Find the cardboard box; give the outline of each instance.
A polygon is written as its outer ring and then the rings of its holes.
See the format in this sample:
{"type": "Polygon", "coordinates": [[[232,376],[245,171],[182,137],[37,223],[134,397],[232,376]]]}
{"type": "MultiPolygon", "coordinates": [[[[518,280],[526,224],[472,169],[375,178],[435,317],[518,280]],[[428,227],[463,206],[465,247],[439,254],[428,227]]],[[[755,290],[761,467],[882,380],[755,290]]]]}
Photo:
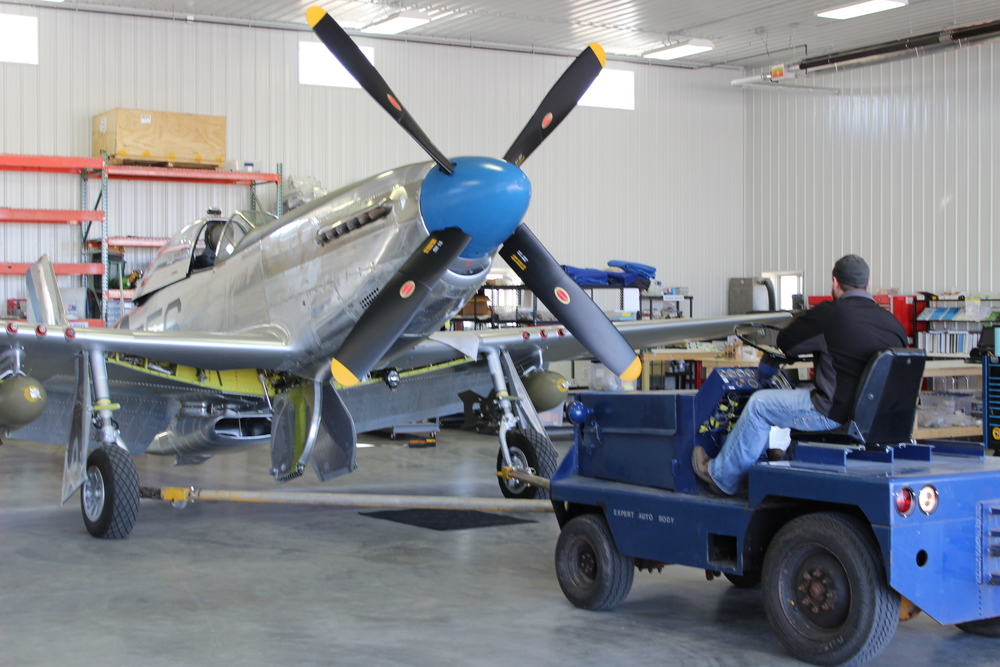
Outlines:
{"type": "Polygon", "coordinates": [[[96,157],[106,155],[110,164],[145,164],[150,165],[219,168],[225,163],[226,147],[226,117],[149,111],[119,108],[94,116],[92,126],[92,154],[96,157]]]}

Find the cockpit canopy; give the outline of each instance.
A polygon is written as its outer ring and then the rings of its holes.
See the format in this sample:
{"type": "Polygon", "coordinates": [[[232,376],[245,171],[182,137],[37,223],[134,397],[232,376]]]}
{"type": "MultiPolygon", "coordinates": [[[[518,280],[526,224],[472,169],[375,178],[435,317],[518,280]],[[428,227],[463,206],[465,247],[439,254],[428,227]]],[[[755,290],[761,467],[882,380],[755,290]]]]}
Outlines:
{"type": "Polygon", "coordinates": [[[227,220],[219,216],[218,209],[209,209],[207,216],[185,226],[159,250],[150,263],[136,291],[136,302],[164,287],[180,281],[197,272],[209,269],[230,256],[238,250],[239,243],[248,232],[273,220],[274,216],[261,211],[237,211],[227,220]]]}

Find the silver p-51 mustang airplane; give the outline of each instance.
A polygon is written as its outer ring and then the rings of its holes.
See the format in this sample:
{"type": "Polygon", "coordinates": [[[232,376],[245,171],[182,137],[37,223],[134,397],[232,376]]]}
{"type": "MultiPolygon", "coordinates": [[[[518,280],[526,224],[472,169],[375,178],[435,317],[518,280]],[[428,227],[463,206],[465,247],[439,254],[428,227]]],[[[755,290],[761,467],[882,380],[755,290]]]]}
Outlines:
{"type": "MultiPolygon", "coordinates": [[[[9,323],[0,335],[0,432],[13,431],[20,437],[67,445],[62,494],[64,503],[80,487],[85,525],[94,537],[126,538],[136,519],[140,487],[131,454],[175,455],[177,463],[199,463],[215,453],[270,442],[273,476],[280,482],[299,475],[310,461],[322,481],[355,468],[356,431],[384,426],[388,397],[411,396],[411,410],[430,414],[456,402],[459,389],[494,390],[501,413],[499,465],[533,469],[544,477],[553,474],[557,459],[520,381],[520,368],[590,353],[623,378],[635,379],[641,367],[633,348],[725,335],[740,318],[620,323],[617,328],[569,277],[522,222],[531,195],[530,182],[519,166],[569,113],[605,64],[600,46],[589,45],[558,80],[502,160],[484,157],[446,158],[425,135],[347,34],[320,8],[306,13],[313,30],[358,82],[433,158],[433,162],[400,167],[344,188],[272,220],[236,214],[228,220],[210,216],[185,227],[158,252],[135,294],[136,308],[110,329],[79,329],[69,326],[48,258],[41,258],[28,273],[30,325],[9,323]],[[477,293],[497,252],[564,326],[472,332],[441,332],[442,325],[477,293]],[[29,360],[33,375],[46,378],[44,385],[26,375],[29,360]]],[[[500,485],[507,496],[543,496],[543,490],[509,479],[500,485]]]]}

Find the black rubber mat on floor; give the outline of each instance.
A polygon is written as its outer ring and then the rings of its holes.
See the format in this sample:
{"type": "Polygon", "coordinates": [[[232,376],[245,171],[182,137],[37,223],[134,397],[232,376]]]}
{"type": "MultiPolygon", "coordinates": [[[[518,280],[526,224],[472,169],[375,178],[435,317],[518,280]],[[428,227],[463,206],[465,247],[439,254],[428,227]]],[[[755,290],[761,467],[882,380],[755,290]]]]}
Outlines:
{"type": "Polygon", "coordinates": [[[372,517],[440,531],[456,530],[528,523],[532,523],[536,521],[504,515],[472,510],[424,509],[403,509],[368,512],[360,512],[360,514],[372,517]]]}

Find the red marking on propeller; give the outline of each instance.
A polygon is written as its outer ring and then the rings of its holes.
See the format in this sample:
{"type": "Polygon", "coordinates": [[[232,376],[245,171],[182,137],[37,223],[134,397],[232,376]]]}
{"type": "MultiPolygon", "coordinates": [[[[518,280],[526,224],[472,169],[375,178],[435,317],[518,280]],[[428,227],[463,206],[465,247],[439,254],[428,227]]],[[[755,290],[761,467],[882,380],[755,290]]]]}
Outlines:
{"type": "Polygon", "coordinates": [[[553,119],[553,114],[549,111],[543,118],[541,125],[542,129],[546,129],[551,123],[553,119]]]}
{"type": "Polygon", "coordinates": [[[554,293],[558,301],[564,305],[568,305],[570,302],[570,295],[564,288],[560,287],[555,287],[554,293]]]}
{"type": "Polygon", "coordinates": [[[524,340],[528,340],[530,337],[530,333],[526,331],[522,333],[522,337],[524,340]]]}
{"type": "Polygon", "coordinates": [[[542,329],[540,332],[541,337],[543,338],[547,338],[548,336],[548,334],[546,330],[542,329]]]}
{"type": "Polygon", "coordinates": [[[408,298],[414,293],[415,289],[415,283],[411,280],[402,285],[399,291],[400,296],[404,299],[408,298]]]}
{"type": "Polygon", "coordinates": [[[402,111],[400,103],[396,100],[392,94],[387,94],[387,98],[391,105],[398,111],[402,111]]]}
{"type": "Polygon", "coordinates": [[[566,331],[562,328],[559,328],[558,331],[558,335],[560,336],[564,336],[566,335],[566,331]]]}
{"type": "Polygon", "coordinates": [[[12,335],[17,333],[18,329],[18,325],[14,322],[9,322],[6,328],[7,332],[12,335]]]}
{"type": "Polygon", "coordinates": [[[73,339],[76,335],[76,330],[72,327],[68,327],[64,330],[64,334],[67,339],[73,339]]]}
{"type": "Polygon", "coordinates": [[[35,330],[38,336],[42,336],[46,335],[47,331],[47,328],[42,324],[38,324],[35,330]]]}

